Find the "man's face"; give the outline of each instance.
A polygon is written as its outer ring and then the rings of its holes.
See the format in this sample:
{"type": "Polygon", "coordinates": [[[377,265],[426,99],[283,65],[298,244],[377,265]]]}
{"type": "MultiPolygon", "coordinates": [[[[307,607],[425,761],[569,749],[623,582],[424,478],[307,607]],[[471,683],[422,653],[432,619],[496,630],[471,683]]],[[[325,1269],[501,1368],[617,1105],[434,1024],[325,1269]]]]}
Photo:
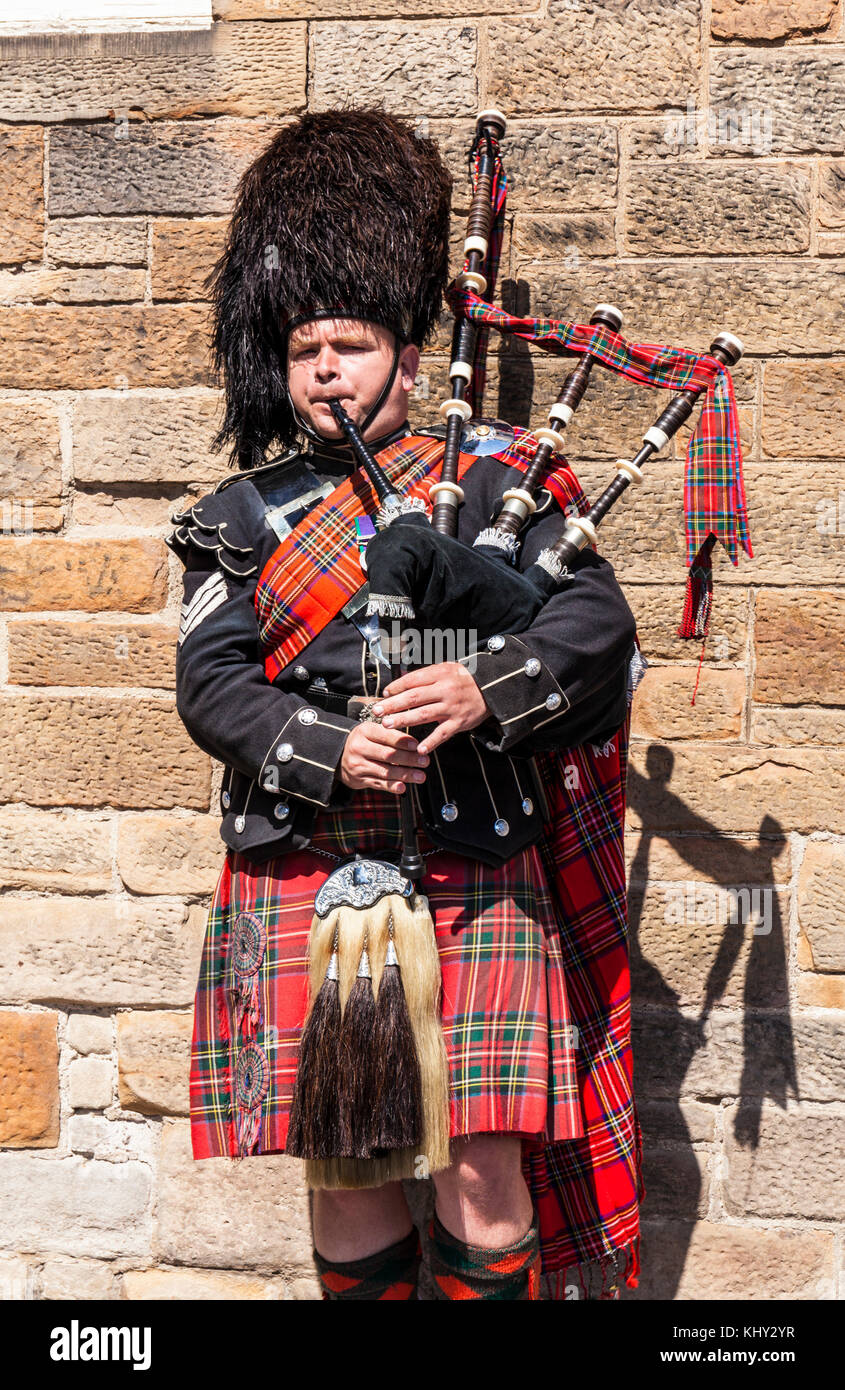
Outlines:
{"type": "MultiPolygon", "coordinates": [[[[294,329],[288,343],[288,379],[291,398],[297,411],[326,440],[338,440],[343,436],[331,413],[328,401],[338,398],[352,420],[358,423],[364,419],[376,401],[391,370],[395,341],[392,333],[384,327],[354,319],[322,319],[305,323],[294,329]]],[[[367,433],[367,437],[379,437],[402,425],[406,419],[408,394],[413,387],[419,360],[418,349],[408,344],[401,352],[395,379],[385,402],[367,433]]]]}

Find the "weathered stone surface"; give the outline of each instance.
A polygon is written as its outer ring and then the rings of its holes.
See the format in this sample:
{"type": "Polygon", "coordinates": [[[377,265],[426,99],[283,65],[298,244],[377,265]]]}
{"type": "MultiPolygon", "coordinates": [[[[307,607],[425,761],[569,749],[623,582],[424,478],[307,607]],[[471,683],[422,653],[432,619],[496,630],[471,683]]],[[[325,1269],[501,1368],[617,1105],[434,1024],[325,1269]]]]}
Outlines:
{"type": "Polygon", "coordinates": [[[763,377],[762,446],[765,454],[774,457],[802,458],[807,457],[838,458],[845,449],[845,362],[797,363],[765,363],[763,377]]]}
{"type": "Polygon", "coordinates": [[[750,743],[766,746],[783,746],[807,744],[845,746],[845,710],[791,707],[787,709],[755,709],[752,705],[750,743]]]}
{"type": "Polygon", "coordinates": [[[720,0],[713,0],[711,26],[714,37],[725,39],[761,39],[772,40],[798,36],[825,29],[831,22],[837,10],[838,0],[773,0],[720,0]]]}
{"type": "Polygon", "coordinates": [[[51,620],[12,622],[9,627],[9,682],[22,685],[115,686],[172,688],[175,681],[175,659],[178,629],[164,623],[116,624],[96,621],[63,623],[51,620]]]}
{"type": "Polygon", "coordinates": [[[819,170],[819,185],[818,220],[820,228],[842,230],[845,226],[845,161],[830,161],[820,160],[818,164],[819,170]]]}
{"type": "MultiPolygon", "coordinates": [[[[560,315],[563,305],[572,318],[586,317],[602,298],[625,306],[625,335],[633,340],[664,341],[706,349],[717,327],[741,325],[746,351],[752,355],[827,353],[838,340],[837,325],[845,312],[845,268],[787,258],[775,260],[725,258],[703,263],[691,261],[665,263],[657,259],[618,264],[582,262],[576,271],[563,264],[528,262],[520,264],[516,273],[531,285],[530,313],[560,315]]],[[[636,424],[629,425],[636,438],[636,424]]]]}
{"type": "Polygon", "coordinates": [[[372,100],[384,101],[387,109],[410,116],[421,110],[431,117],[474,113],[477,102],[477,35],[474,25],[432,25],[419,30],[395,24],[380,26],[345,22],[311,24],[311,109],[326,110],[354,98],[356,104],[368,104],[372,100]]]}
{"type": "Polygon", "coordinates": [[[111,218],[83,217],[66,219],[53,217],[47,226],[47,258],[50,263],[74,266],[103,265],[145,265],[147,257],[146,222],[141,218],[111,218]]]}
{"type": "Polygon", "coordinates": [[[715,670],[702,668],[695,705],[690,705],[690,671],[688,667],[650,667],[637,689],[633,704],[632,733],[637,736],[669,739],[690,738],[728,740],[738,739],[741,733],[746,681],[745,671],[739,670],[715,670]]]}
{"type": "Polygon", "coordinates": [[[118,1016],[118,1087],[119,1101],[122,1108],[146,1114],[168,1114],[187,1115],[189,1111],[189,1096],[188,1085],[193,1016],[191,1012],[182,1014],[165,1011],[121,1012],[118,1016]]]}
{"type": "Polygon", "coordinates": [[[762,166],[751,162],[725,165],[714,170],[710,162],[700,165],[652,162],[632,165],[626,191],[626,246],[634,252],[670,254],[807,251],[810,238],[811,179],[809,171],[797,165],[762,166]]]}
{"type": "Polygon", "coordinates": [[[739,1006],[743,1003],[746,980],[753,970],[755,1004],[760,1007],[787,1008],[788,986],[785,962],[789,891],[741,882],[723,887],[690,879],[676,884],[629,890],[629,915],[637,929],[638,949],[632,961],[632,984],[635,1000],[657,1005],[665,1002],[667,990],[681,1007],[703,1006],[713,995],[720,1004],[739,1006]],[[727,888],[747,889],[735,906],[727,888]],[[724,960],[716,981],[712,975],[717,957],[724,960]]]}
{"type": "Polygon", "coordinates": [[[798,891],[798,915],[800,927],[808,938],[812,952],[813,968],[818,971],[845,972],[845,843],[834,841],[810,841],[806,846],[799,874],[798,891]]]}
{"type": "MultiPolygon", "coordinates": [[[[43,182],[43,154],[44,132],[37,127],[0,128],[0,263],[11,264],[40,259],[42,254],[44,217],[43,182]]],[[[22,119],[35,119],[30,111],[22,119]]]]}
{"type": "Polygon", "coordinates": [[[734,1222],[687,1222],[644,1219],[641,1252],[642,1273],[637,1290],[622,1289],[622,1301],[676,1300],[680,1301],[721,1299],[745,1301],[831,1299],[834,1295],[834,1237],[832,1232],[742,1225],[734,1222]]]}
{"type": "Polygon", "coordinates": [[[784,883],[791,877],[791,858],[789,842],[783,837],[761,841],[747,837],[731,837],[715,835],[685,834],[666,839],[643,831],[628,831],[625,837],[629,879],[632,884],[656,883],[660,881],[676,883],[691,880],[710,881],[715,884],[759,883],[769,881],[784,883]]]}
{"type": "Polygon", "coordinates": [[[14,307],[0,308],[0,386],[19,389],[83,389],[101,387],[123,390],[136,386],[186,386],[210,383],[207,310],[201,305],[139,305],[14,307]]]}
{"type": "Polygon", "coordinates": [[[40,1253],[55,1253],[111,1259],[122,1256],[150,1256],[150,1169],[139,1162],[113,1163],[87,1159],[77,1155],[57,1160],[30,1154],[0,1154],[0,1204],[4,1213],[1,1238],[7,1248],[40,1253]]]}
{"type": "Polygon", "coordinates": [[[758,596],[754,638],[756,657],[754,699],[765,703],[845,705],[845,690],[842,679],[841,659],[845,637],[845,594],[821,590],[804,590],[799,594],[764,589],[758,596]]]}
{"type": "Polygon", "coordinates": [[[68,1122],[68,1136],[71,1149],[88,1157],[116,1162],[123,1162],[133,1159],[152,1163],[156,1157],[157,1137],[155,1127],[141,1120],[114,1120],[94,1113],[83,1113],[70,1116],[68,1122]]]}
{"type": "Polygon", "coordinates": [[[58,414],[54,404],[42,399],[20,397],[0,401],[0,424],[4,445],[0,459],[0,523],[6,534],[53,526],[62,500],[60,429],[58,414]]]}
{"type": "MultiPolygon", "coordinates": [[[[677,637],[678,615],[683,611],[685,580],[677,576],[674,583],[662,585],[626,584],[625,596],[634,614],[642,653],[648,661],[672,661],[676,666],[683,662],[697,665],[701,644],[677,637]]],[[[744,660],[747,641],[748,603],[746,594],[738,590],[720,591],[713,614],[707,645],[707,666],[711,671],[728,663],[735,664],[744,660]]]]}
{"type": "Polygon", "coordinates": [[[66,1040],[73,1049],[81,1054],[98,1053],[111,1053],[113,1040],[113,1026],[111,1018],[76,1013],[69,1016],[66,1028],[66,1040]]]}
{"type": "Polygon", "coordinates": [[[841,1011],[845,1010],[845,976],[817,974],[801,971],[797,979],[797,992],[798,1002],[802,1007],[833,1009],[841,1011]]]}
{"type": "Polygon", "coordinates": [[[155,1255],[158,1262],[214,1268],[256,1270],[274,1274],[312,1274],[313,1268],[306,1192],[299,1163],[284,1156],[259,1156],[257,1160],[193,1159],[187,1121],[164,1123],[156,1211],[155,1255]]]}
{"type": "MultiPolygon", "coordinates": [[[[508,127],[507,137],[508,209],[533,214],[545,208],[556,215],[566,211],[579,214],[585,209],[615,209],[618,174],[618,144],[616,131],[605,123],[581,122],[566,124],[521,120],[508,127]]],[[[557,240],[554,235],[558,220],[557,216],[547,219],[552,238],[540,255],[551,259],[557,240]]],[[[582,244],[582,254],[587,254],[587,246],[582,244]]],[[[610,234],[613,241],[612,220],[610,234]]]]}
{"type": "Polygon", "coordinates": [[[46,1260],[41,1272],[40,1295],[43,1299],[63,1301],[102,1300],[113,1300],[120,1297],[119,1281],[111,1264],[82,1259],[46,1260]]]}
{"type": "Polygon", "coordinates": [[[212,893],[220,873],[224,851],[217,817],[134,816],[122,817],[119,825],[118,868],[126,887],[133,893],[195,894],[212,893]]]}
{"type": "MultiPolygon", "coordinates": [[[[452,0],[214,0],[213,12],[216,17],[232,20],[280,18],[288,19],[308,19],[419,18],[423,19],[454,18],[455,6],[452,0]]],[[[460,11],[462,15],[509,13],[537,10],[539,0],[461,0],[460,11]]]]}
{"type": "Polygon", "coordinates": [[[111,123],[61,126],[51,131],[49,168],[50,216],[60,216],[152,213],[157,216],[229,213],[237,180],[247,165],[260,153],[278,127],[277,122],[220,118],[209,121],[130,121],[125,128],[111,123]],[[116,138],[118,130],[126,130],[125,138],[116,138]]]}
{"type": "Polygon", "coordinates": [[[113,1071],[111,1061],[92,1057],[85,1057],[72,1060],[69,1069],[69,1099],[72,1107],[78,1109],[102,1109],[111,1104],[113,1096],[113,1071]]]}
{"type": "Polygon", "coordinates": [[[9,1258],[0,1260],[0,1301],[20,1301],[34,1299],[37,1295],[37,1268],[21,1259],[9,1258]]]}
{"type": "Polygon", "coordinates": [[[73,470],[78,483],[138,483],[187,482],[202,477],[216,482],[226,474],[225,455],[211,453],[210,444],[221,419],[221,398],[216,391],[182,391],[172,394],[136,392],[101,395],[85,393],[77,402],[74,418],[73,470]]]}
{"type": "MultiPolygon", "coordinates": [[[[768,133],[766,154],[815,152],[841,154],[845,145],[845,59],[840,52],[799,49],[760,49],[716,50],[712,53],[710,67],[710,108],[738,113],[740,122],[745,115],[751,120],[755,112],[765,123],[760,127],[768,133]]],[[[713,153],[745,152],[741,143],[716,143],[713,153]]]]}
{"type": "MultiPolygon", "coordinates": [[[[130,1300],[154,1301],[169,1300],[227,1300],[274,1300],[288,1298],[286,1281],[215,1271],[180,1269],[149,1269],[145,1270],[128,1271],[122,1276],[123,1297],[130,1300]]],[[[315,1299],[320,1297],[319,1282],[315,1276],[315,1299]]]]}
{"type": "Polygon", "coordinates": [[[169,1007],[184,1007],[193,1001],[207,913],[170,903],[136,906],[104,899],[24,899],[6,896],[0,931],[0,1001],[14,1004],[29,1001],[103,1007],[131,1005],[169,1007]]]}
{"type": "MultiPolygon", "coordinates": [[[[717,1010],[702,1024],[699,1020],[699,1009],[684,1013],[667,1008],[635,1010],[633,1023],[635,1068],[640,1098],[646,1099],[709,1098],[741,1095],[755,1101],[764,1096],[774,1096],[784,1104],[800,1090],[801,1099],[827,1102],[841,1100],[841,1052],[845,1030],[842,1018],[832,1014],[795,1013],[791,1018],[782,1013],[717,1010]]],[[[748,982],[753,993],[754,979],[748,982]]],[[[750,1130],[743,1120],[744,1133],[750,1130]]]]}
{"type": "Polygon", "coordinates": [[[550,0],[549,20],[494,21],[490,24],[489,47],[492,54],[507,55],[507,60],[490,64],[488,98],[509,113],[596,109],[611,106],[646,109],[686,100],[687,94],[695,90],[700,59],[698,4],[693,0],[681,0],[669,10],[657,0],[600,0],[586,8],[573,8],[568,0],[550,0]],[[601,53],[606,72],[613,72],[613,93],[597,77],[597,55],[601,53]]]}
{"type": "Polygon", "coordinates": [[[840,257],[845,255],[845,231],[836,233],[819,233],[817,240],[818,256],[823,257],[827,256],[834,257],[840,257]]]}
{"type": "Polygon", "coordinates": [[[0,304],[7,305],[34,303],[51,303],[70,304],[74,303],[136,301],[143,300],[146,286],[146,272],[142,269],[99,267],[95,268],[44,268],[19,273],[0,271],[0,304]]]}
{"type": "Polygon", "coordinates": [[[9,807],[0,812],[0,880],[6,888],[49,889],[68,892],[91,892],[107,889],[111,882],[111,827],[109,819],[56,810],[49,811],[9,807]]]}
{"type": "Polygon", "coordinates": [[[133,612],[150,612],[161,608],[166,598],[167,551],[161,542],[145,538],[129,540],[109,538],[95,541],[41,540],[12,539],[0,540],[0,606],[7,610],[21,611],[71,609],[98,611],[105,609],[133,612]]]}
{"type": "Polygon", "coordinates": [[[77,485],[73,499],[73,525],[82,528],[95,527],[126,531],[155,531],[165,535],[173,529],[170,520],[173,513],[184,510],[197,501],[199,496],[213,490],[214,482],[209,482],[190,494],[170,485],[162,485],[160,490],[139,485],[141,493],[149,491],[153,494],[137,496],[132,493],[132,484],[77,485]]]}
{"type": "Polygon", "coordinates": [[[127,140],[130,111],[152,117],[185,117],[214,114],[256,116],[290,113],[305,106],[306,56],[306,26],[302,24],[216,24],[208,30],[163,33],[155,50],[73,52],[64,56],[48,48],[38,57],[30,50],[19,59],[7,52],[0,77],[0,118],[7,120],[98,120],[115,113],[115,140],[127,140]]]}
{"type": "Polygon", "coordinates": [[[51,1011],[26,1012],[0,1011],[0,1090],[3,1100],[0,1116],[0,1148],[55,1148],[59,1141],[60,1109],[58,1067],[57,1014],[51,1011]]]}
{"type": "Polygon", "coordinates": [[[540,258],[546,255],[556,260],[580,260],[580,256],[609,255],[615,254],[616,242],[613,216],[610,212],[600,213],[574,213],[567,215],[517,214],[514,226],[514,245],[517,256],[524,259],[540,258]]]}
{"type": "MultiPolygon", "coordinates": [[[[840,1220],[845,1210],[845,1174],[841,1160],[845,1131],[845,1116],[840,1107],[802,1104],[785,1112],[765,1102],[761,1112],[759,1142],[754,1146],[743,1147],[735,1138],[732,1122],[726,1125],[724,1197],[726,1210],[730,1216],[793,1217],[830,1221],[840,1220]],[[784,1162],[784,1154],[789,1154],[789,1162],[784,1162]]],[[[736,1118],[739,1107],[733,1106],[727,1113],[731,1122],[736,1118]]]]}
{"type": "Polygon", "coordinates": [[[644,1143],[643,1158],[643,1173],[650,1216],[670,1215],[690,1219],[696,1215],[705,1216],[708,1210],[710,1185],[707,1156],[688,1148],[682,1149],[652,1148],[644,1143]]]}
{"type": "Polygon", "coordinates": [[[153,808],[177,806],[207,810],[210,784],[210,763],[188,737],[171,701],[161,698],[80,697],[10,697],[3,706],[9,726],[0,732],[0,798],[37,804],[153,808]]]}
{"type": "Polygon", "coordinates": [[[653,1149],[672,1143],[712,1142],[715,1134],[716,1107],[693,1101],[684,1101],[677,1104],[666,1101],[648,1101],[637,1107],[645,1144],[653,1149]]]}
{"type": "Polygon", "coordinates": [[[208,219],[157,219],[153,221],[151,276],[153,300],[184,299],[207,299],[209,293],[204,283],[222,249],[228,224],[226,218],[208,219]]]}

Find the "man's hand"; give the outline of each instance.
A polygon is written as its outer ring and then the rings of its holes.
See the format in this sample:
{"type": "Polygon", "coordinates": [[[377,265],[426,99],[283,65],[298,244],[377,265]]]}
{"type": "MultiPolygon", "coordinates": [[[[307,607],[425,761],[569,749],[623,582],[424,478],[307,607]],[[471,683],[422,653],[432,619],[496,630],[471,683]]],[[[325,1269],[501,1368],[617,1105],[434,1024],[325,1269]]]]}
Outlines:
{"type": "Polygon", "coordinates": [[[483,695],[468,669],[458,662],[446,662],[415,670],[386,686],[384,696],[372,706],[374,714],[383,716],[382,727],[386,729],[432,723],[437,726],[418,746],[419,753],[428,754],[456,734],[477,727],[491,714],[483,695]]]}
{"type": "Polygon", "coordinates": [[[421,770],[429,764],[429,758],[419,753],[416,739],[398,730],[384,728],[381,724],[367,721],[352,729],[346,739],[340,762],[339,773],[343,784],[354,789],[369,788],[399,794],[405,793],[407,782],[423,782],[426,774],[421,770]]]}

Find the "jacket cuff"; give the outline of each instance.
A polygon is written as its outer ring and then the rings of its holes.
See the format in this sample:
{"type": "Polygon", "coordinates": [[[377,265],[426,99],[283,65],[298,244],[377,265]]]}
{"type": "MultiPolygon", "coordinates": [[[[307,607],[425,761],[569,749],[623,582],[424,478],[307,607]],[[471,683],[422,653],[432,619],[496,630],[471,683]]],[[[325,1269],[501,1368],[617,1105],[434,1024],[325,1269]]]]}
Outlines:
{"type": "Polygon", "coordinates": [[[548,667],[516,635],[497,635],[489,638],[481,648],[462,661],[475,664],[470,669],[493,717],[478,729],[480,736],[491,751],[506,752],[543,726],[558,718],[570,709],[570,701],[548,667]]]}
{"type": "Polygon", "coordinates": [[[357,722],[343,715],[327,712],[307,705],[293,712],[285,721],[265,754],[257,779],[259,785],[268,792],[283,791],[324,807],[344,804],[347,798],[341,794],[347,790],[336,776],[347,737],[357,722]]]}

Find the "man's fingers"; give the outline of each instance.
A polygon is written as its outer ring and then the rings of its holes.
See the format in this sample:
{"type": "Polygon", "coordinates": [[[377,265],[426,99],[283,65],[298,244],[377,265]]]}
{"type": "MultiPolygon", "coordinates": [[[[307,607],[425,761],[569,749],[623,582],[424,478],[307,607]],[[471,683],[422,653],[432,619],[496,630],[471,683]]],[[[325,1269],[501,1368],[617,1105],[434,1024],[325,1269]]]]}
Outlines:
{"type": "Polygon", "coordinates": [[[405,726],[414,726],[427,723],[435,723],[444,716],[444,706],[439,703],[429,703],[410,710],[404,710],[392,717],[396,724],[401,724],[405,726]]]}
{"type": "Polygon", "coordinates": [[[451,719],[447,719],[435,727],[430,734],[426,735],[420,746],[428,755],[444,743],[456,733],[460,731],[460,726],[451,719]]]}
{"type": "Polygon", "coordinates": [[[392,696],[410,689],[434,683],[442,676],[444,670],[445,662],[434,665],[420,668],[406,674],[389,683],[385,688],[383,693],[385,697],[392,696]]]}

